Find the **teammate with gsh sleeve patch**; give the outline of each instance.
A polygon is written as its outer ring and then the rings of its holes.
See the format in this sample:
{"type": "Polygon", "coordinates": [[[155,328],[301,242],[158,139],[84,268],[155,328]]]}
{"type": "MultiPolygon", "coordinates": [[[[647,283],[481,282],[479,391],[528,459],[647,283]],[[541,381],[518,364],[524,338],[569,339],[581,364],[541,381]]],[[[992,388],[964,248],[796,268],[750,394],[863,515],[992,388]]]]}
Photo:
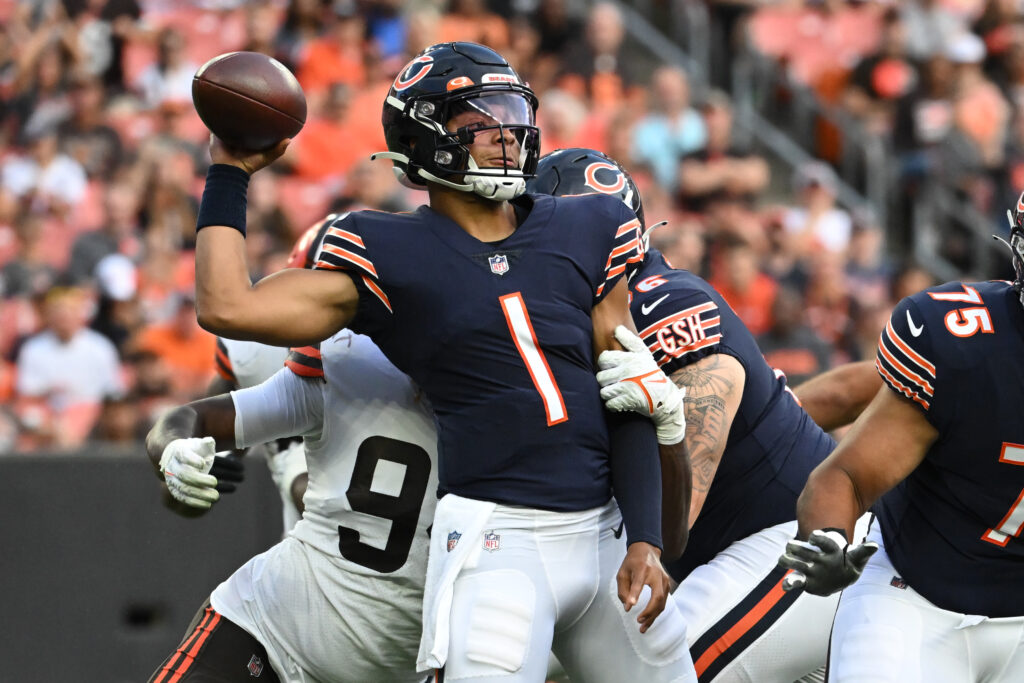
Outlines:
{"type": "MultiPolygon", "coordinates": [[[[781,581],[786,571],[776,568],[777,557],[795,530],[795,501],[810,471],[834,448],[834,441],[810,420],[786,386],[785,379],[767,365],[750,332],[710,284],[688,271],[672,269],[657,251],[648,251],[639,271],[631,280],[631,312],[642,340],[635,338],[637,359],[652,355],[661,372],[652,373],[647,381],[669,377],[685,391],[686,445],[694,468],[689,541],[681,559],[668,565],[671,575],[682,583],[672,596],[687,620],[690,651],[701,681],[793,681],[825,665],[827,637],[836,602],[782,591],[781,581]]],[[[641,200],[628,174],[611,159],[591,149],[558,150],[542,158],[530,191],[560,194],[605,193],[617,196],[643,218],[641,200]]],[[[620,385],[615,373],[633,361],[610,353],[601,356],[603,395],[610,398],[620,385]]]]}
{"type": "Polygon", "coordinates": [[[904,682],[1024,680],[1024,548],[1018,538],[1024,521],[1024,423],[1019,417],[1024,375],[1024,312],[1021,299],[1024,271],[1024,195],[1011,217],[1011,248],[1017,278],[1015,282],[950,283],[909,296],[898,304],[880,338],[876,363],[885,385],[833,454],[812,473],[798,505],[799,533],[779,563],[800,572],[793,582],[821,595],[843,590],[831,639],[829,681],[863,680],[904,682]],[[868,507],[876,514],[867,543],[848,545],[853,520],[868,507]]]}
{"type": "Polygon", "coordinates": [[[687,653],[670,646],[685,639],[685,627],[674,608],[664,611],[668,580],[661,567],[661,474],[656,434],[644,417],[606,416],[594,374],[596,352],[619,347],[613,335],[617,325],[631,326],[624,273],[639,259],[639,222],[621,202],[603,196],[566,199],[519,197],[539,155],[539,133],[534,124],[536,98],[499,54],[472,43],[450,43],[430,47],[403,68],[386,98],[383,120],[389,153],[400,176],[429,190],[431,204],[405,216],[360,211],[330,224],[314,271],[286,270],[251,285],[247,279],[242,236],[247,175],[271,162],[288,144],[263,153],[232,152],[217,142],[197,225],[197,310],[201,324],[220,335],[294,346],[312,343],[344,327],[369,335],[393,363],[415,380],[432,402],[439,428],[439,500],[433,525],[419,666],[424,670],[444,666],[447,677],[515,682],[540,680],[552,648],[572,676],[590,681],[694,679],[687,653]],[[594,640],[610,643],[602,661],[580,655],[576,645],[594,640]],[[629,547],[618,537],[623,518],[629,547]]]}

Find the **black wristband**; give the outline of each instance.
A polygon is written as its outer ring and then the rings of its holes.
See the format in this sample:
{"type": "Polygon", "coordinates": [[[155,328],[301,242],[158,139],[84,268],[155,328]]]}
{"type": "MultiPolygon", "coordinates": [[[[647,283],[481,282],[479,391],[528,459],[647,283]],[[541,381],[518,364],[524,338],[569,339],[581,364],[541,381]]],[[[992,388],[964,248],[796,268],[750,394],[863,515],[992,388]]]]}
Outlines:
{"type": "Polygon", "coordinates": [[[209,168],[203,193],[198,212],[196,230],[213,225],[224,225],[238,230],[244,237],[246,232],[247,189],[250,176],[244,170],[228,164],[213,164],[209,168]]]}

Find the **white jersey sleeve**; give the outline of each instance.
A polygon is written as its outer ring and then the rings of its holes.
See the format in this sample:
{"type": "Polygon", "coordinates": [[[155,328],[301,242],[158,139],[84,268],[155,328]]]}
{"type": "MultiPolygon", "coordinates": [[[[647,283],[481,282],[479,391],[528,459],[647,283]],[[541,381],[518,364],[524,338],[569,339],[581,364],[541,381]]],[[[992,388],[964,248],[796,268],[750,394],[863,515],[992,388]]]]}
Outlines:
{"type": "Polygon", "coordinates": [[[242,389],[257,385],[269,378],[283,367],[288,352],[286,348],[271,346],[251,341],[232,340],[218,337],[215,358],[217,370],[220,376],[242,389]]]}
{"type": "Polygon", "coordinates": [[[231,392],[231,396],[236,409],[235,424],[236,447],[243,448],[275,439],[293,436],[310,436],[319,434],[323,421],[324,396],[321,384],[303,379],[286,370],[281,370],[263,383],[253,387],[231,392]]]}

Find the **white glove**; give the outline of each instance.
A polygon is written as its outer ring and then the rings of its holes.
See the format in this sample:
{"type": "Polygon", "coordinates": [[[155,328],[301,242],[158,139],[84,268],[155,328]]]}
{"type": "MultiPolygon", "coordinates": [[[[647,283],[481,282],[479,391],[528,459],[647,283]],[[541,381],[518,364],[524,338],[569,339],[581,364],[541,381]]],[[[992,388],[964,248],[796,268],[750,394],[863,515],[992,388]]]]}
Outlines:
{"type": "Polygon", "coordinates": [[[220,495],[216,488],[218,484],[217,478],[209,474],[215,459],[215,441],[212,437],[177,439],[168,444],[163,451],[159,465],[167,486],[172,496],[180,502],[195,508],[209,508],[218,500],[220,495]]]}
{"type": "Polygon", "coordinates": [[[685,435],[684,389],[675,385],[659,367],[645,344],[635,333],[620,325],[614,331],[615,337],[627,351],[607,350],[601,353],[598,359],[600,369],[596,377],[602,388],[600,393],[607,409],[615,412],[632,411],[650,417],[656,426],[657,437],[660,444],[669,445],[682,441],[685,435]]]}

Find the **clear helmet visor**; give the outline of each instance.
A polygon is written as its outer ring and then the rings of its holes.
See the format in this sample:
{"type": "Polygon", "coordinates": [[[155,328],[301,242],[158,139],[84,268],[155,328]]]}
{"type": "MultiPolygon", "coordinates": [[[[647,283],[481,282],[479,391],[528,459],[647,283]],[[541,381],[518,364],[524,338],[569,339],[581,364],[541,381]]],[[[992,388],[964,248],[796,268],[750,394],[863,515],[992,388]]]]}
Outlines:
{"type": "Polygon", "coordinates": [[[452,102],[449,108],[449,119],[446,126],[451,132],[463,128],[475,128],[501,125],[508,126],[535,126],[533,108],[525,97],[516,93],[506,92],[480,93],[479,94],[452,102]]]}

